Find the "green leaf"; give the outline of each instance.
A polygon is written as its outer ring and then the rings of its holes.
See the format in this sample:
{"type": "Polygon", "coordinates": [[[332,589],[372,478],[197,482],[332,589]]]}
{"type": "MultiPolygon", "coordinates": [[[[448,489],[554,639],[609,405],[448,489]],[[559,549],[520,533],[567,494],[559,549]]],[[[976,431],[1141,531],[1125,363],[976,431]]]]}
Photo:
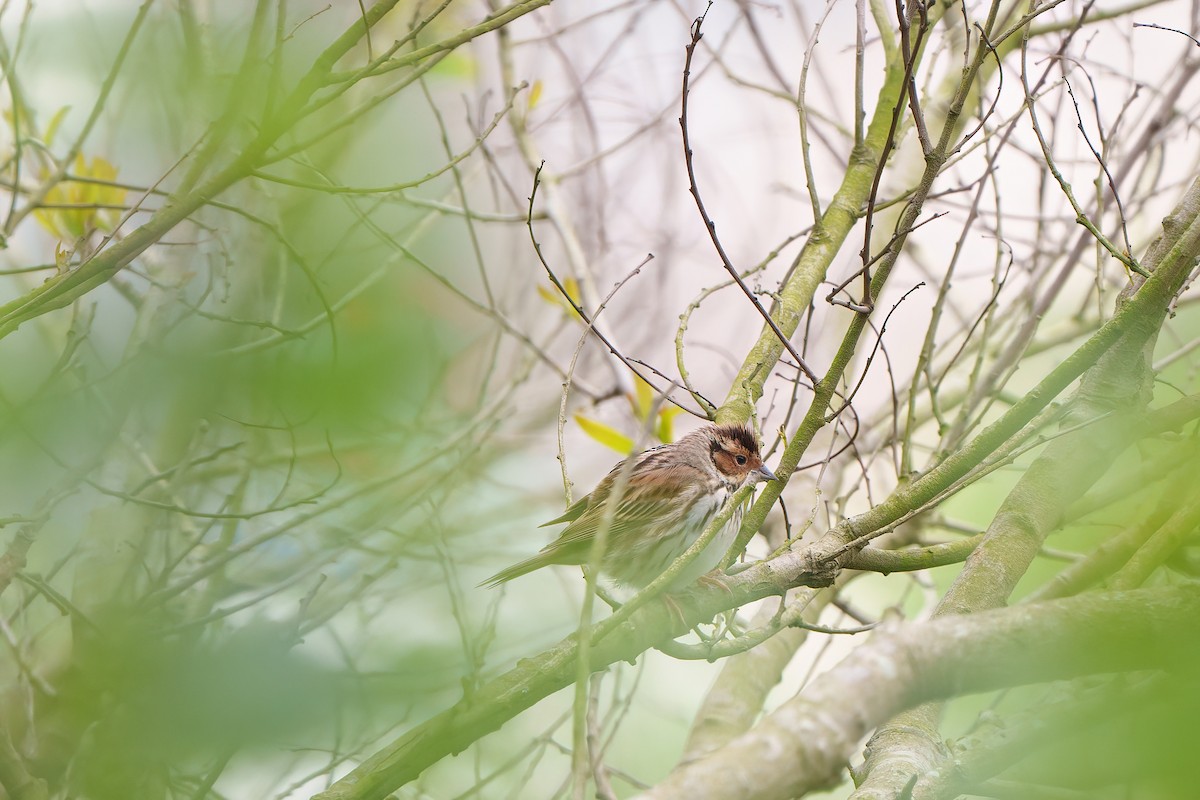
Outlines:
{"type": "Polygon", "coordinates": [[[632,453],[634,446],[633,440],[611,427],[605,424],[576,413],[574,418],[584,432],[599,443],[624,455],[632,453]]]}

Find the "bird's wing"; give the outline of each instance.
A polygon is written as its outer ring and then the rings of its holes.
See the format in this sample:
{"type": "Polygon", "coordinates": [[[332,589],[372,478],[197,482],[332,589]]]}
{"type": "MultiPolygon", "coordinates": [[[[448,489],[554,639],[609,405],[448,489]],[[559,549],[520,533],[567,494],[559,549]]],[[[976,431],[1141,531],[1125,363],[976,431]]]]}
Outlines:
{"type": "MultiPolygon", "coordinates": [[[[583,515],[589,508],[593,498],[607,496],[608,490],[612,485],[626,462],[622,461],[613,467],[593,492],[586,495],[570,505],[561,515],[538,526],[547,527],[565,522],[573,522],[583,515]]],[[[632,485],[633,477],[651,461],[651,456],[665,449],[665,445],[660,445],[642,452],[634,456],[635,462],[631,475],[630,484],[632,485]]]]}
{"type": "Polygon", "coordinates": [[[569,506],[561,515],[538,526],[539,527],[547,527],[565,522],[570,522],[575,520],[581,516],[587,509],[591,499],[590,493],[581,498],[569,506]]]}
{"type": "MultiPolygon", "coordinates": [[[[673,520],[680,520],[685,510],[703,490],[704,474],[685,464],[633,470],[615,511],[608,533],[609,543],[628,537],[640,536],[652,528],[673,520]]],[[[590,496],[591,501],[587,507],[563,532],[560,537],[542,550],[551,563],[584,563],[588,558],[592,543],[605,515],[608,497],[615,483],[615,471],[607,476],[590,496]]]]}

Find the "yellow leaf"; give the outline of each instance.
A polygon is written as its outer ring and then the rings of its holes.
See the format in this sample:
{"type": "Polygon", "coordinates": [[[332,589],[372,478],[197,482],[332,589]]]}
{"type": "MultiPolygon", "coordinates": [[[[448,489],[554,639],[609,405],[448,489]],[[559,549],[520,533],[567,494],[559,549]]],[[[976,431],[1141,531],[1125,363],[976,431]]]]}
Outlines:
{"type": "Polygon", "coordinates": [[[569,277],[563,281],[563,285],[566,291],[567,295],[576,306],[581,306],[581,293],[579,283],[576,279],[569,277]]]}
{"type": "Polygon", "coordinates": [[[682,410],[678,406],[670,405],[664,405],[659,413],[656,426],[656,434],[660,441],[664,443],[669,443],[674,440],[673,431],[673,420],[682,410]]]}
{"type": "Polygon", "coordinates": [[[634,379],[635,383],[635,390],[633,398],[631,398],[635,415],[639,421],[645,421],[649,414],[653,405],[655,397],[655,391],[652,386],[639,376],[635,375],[634,379]]]}
{"type": "Polygon", "coordinates": [[[632,453],[634,446],[633,440],[611,427],[605,424],[576,413],[574,419],[585,433],[598,442],[624,455],[632,453]]]}
{"type": "Polygon", "coordinates": [[[540,80],[536,80],[532,85],[528,99],[527,108],[531,109],[535,107],[539,101],[543,90],[543,82],[540,80]]]}
{"type": "Polygon", "coordinates": [[[62,239],[74,241],[95,230],[111,231],[119,217],[119,210],[105,207],[124,205],[126,189],[101,183],[115,181],[117,168],[102,157],[94,157],[89,165],[82,154],[78,154],[73,165],[74,177],[83,180],[67,179],[50,188],[43,201],[47,207],[35,210],[35,217],[51,233],[62,239]],[[54,206],[79,206],[57,208],[54,206]]]}
{"type": "MultiPolygon", "coordinates": [[[[547,302],[561,307],[569,314],[575,314],[572,304],[564,298],[561,291],[555,286],[546,286],[539,284],[536,288],[540,297],[547,302]]],[[[568,277],[562,283],[567,295],[575,304],[579,306],[581,297],[578,280],[568,277]]]]}

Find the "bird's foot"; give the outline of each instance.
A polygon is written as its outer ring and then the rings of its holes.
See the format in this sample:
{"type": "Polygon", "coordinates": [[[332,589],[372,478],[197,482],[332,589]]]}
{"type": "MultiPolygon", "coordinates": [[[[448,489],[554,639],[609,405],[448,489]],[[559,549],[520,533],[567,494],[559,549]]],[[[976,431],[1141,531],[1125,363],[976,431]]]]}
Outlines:
{"type": "Polygon", "coordinates": [[[687,621],[682,609],[676,600],[670,593],[665,592],[660,595],[660,599],[664,602],[674,621],[678,623],[677,627],[686,628],[688,627],[687,621]]]}
{"type": "Polygon", "coordinates": [[[718,570],[714,570],[701,576],[697,579],[698,583],[709,588],[719,588],[724,591],[732,597],[733,591],[724,579],[724,574],[718,570]]]}

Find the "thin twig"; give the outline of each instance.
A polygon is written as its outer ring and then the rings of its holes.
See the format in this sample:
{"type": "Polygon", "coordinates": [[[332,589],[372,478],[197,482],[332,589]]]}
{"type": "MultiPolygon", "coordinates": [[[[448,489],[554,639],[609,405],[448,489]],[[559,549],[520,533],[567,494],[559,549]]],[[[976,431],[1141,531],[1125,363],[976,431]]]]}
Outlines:
{"type": "Polygon", "coordinates": [[[705,12],[692,22],[690,43],[684,48],[686,53],[683,74],[680,124],[690,191],[710,237],[725,269],[754,306],[781,343],[793,357],[799,367],[814,384],[819,380],[815,373],[811,370],[775,321],[744,282],[728,256],[716,233],[715,223],[707,212],[699,191],[695,175],[693,152],[690,141],[687,111],[688,107],[690,72],[694,52],[703,35],[701,29],[703,22],[712,4],[710,0],[705,12]]]}
{"type": "MultiPolygon", "coordinates": [[[[617,349],[595,324],[593,319],[571,295],[546,260],[533,229],[533,212],[537,190],[540,184],[540,175],[545,163],[543,160],[535,172],[533,187],[530,195],[526,222],[532,244],[537,257],[555,288],[590,330],[622,364],[659,394],[667,394],[636,367],[632,361],[617,349]]],[[[668,397],[667,401],[692,415],[707,419],[707,414],[693,410],[668,397]]]]}

